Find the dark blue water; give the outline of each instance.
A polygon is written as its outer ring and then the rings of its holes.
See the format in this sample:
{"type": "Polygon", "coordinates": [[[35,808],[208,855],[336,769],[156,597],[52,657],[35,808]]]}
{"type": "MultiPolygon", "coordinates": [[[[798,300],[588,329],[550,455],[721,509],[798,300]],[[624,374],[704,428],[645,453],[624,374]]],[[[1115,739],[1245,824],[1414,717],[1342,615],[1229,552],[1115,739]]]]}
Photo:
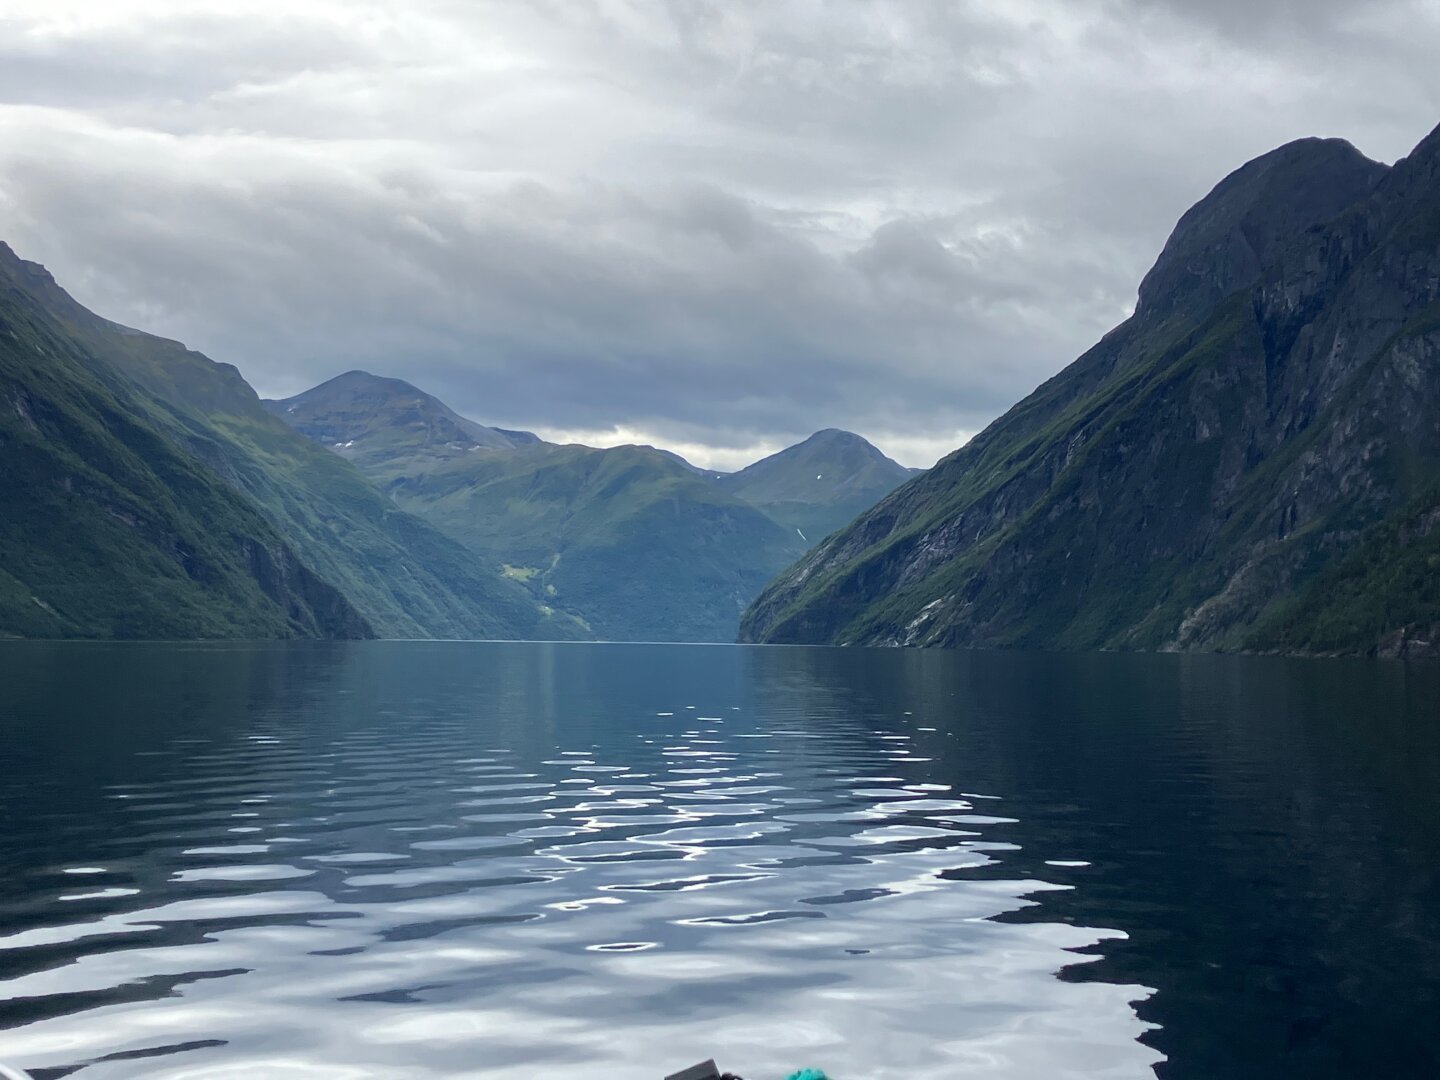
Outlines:
{"type": "Polygon", "coordinates": [[[0,644],[0,1058],[45,1078],[649,1078],[709,1056],[755,1080],[813,1063],[840,1079],[1426,1077],[1440,1076],[1440,670],[1384,663],[711,647],[461,644],[67,645],[0,644]]]}

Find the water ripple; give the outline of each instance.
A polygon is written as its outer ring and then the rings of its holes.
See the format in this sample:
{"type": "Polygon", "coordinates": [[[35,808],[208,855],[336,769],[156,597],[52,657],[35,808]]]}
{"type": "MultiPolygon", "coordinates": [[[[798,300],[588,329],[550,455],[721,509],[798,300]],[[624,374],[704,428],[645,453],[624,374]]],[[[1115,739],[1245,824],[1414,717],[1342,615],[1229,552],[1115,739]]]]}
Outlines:
{"type": "MultiPolygon", "coordinates": [[[[710,1054],[759,1078],[822,1059],[838,1074],[883,1078],[1144,1076],[1157,1055],[1133,1040],[1144,1029],[1129,1004],[1144,988],[1060,983],[1052,974],[1116,931],[1072,925],[994,921],[1060,884],[992,873],[1011,844],[973,842],[1017,818],[975,813],[974,800],[931,776],[911,734],[874,729],[873,718],[739,707],[702,681],[683,700],[589,703],[607,718],[590,724],[584,711],[544,727],[500,723],[530,699],[477,699],[474,685],[439,700],[403,679],[361,695],[318,694],[238,715],[203,739],[185,731],[146,751],[133,776],[98,789],[104,823],[82,807],[48,817],[63,864],[26,867],[25,893],[0,907],[0,1002],[4,1055],[46,1077],[283,1077],[654,1076],[710,1054]]],[[[540,655],[513,654],[492,676],[523,680],[540,655]]]]}

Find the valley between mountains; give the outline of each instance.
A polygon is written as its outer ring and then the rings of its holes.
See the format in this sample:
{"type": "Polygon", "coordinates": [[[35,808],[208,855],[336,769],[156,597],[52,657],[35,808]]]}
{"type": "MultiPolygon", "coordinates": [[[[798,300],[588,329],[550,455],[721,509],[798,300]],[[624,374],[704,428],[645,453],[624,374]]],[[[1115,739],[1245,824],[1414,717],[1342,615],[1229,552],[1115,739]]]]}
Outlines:
{"type": "Polygon", "coordinates": [[[546,443],[532,434],[486,427],[459,416],[440,401],[404,382],[355,370],[287,400],[265,402],[272,413],[303,434],[351,462],[398,506],[433,525],[530,590],[543,610],[576,620],[587,635],[607,640],[729,641],[734,639],[741,613],[768,581],[818,541],[893,490],[912,475],[859,436],[830,429],[732,475],[703,471],[670,452],[647,446],[601,448],[546,443]]]}

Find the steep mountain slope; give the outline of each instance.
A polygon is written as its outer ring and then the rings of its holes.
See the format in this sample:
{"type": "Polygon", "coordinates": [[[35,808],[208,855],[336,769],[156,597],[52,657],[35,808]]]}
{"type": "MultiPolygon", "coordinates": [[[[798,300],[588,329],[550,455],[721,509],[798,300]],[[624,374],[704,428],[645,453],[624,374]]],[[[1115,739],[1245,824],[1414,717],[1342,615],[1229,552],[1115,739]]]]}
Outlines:
{"type": "Polygon", "coordinates": [[[220,637],[371,636],[370,625],[339,591],[313,573],[254,507],[145,420],[143,404],[124,385],[107,385],[91,371],[95,359],[11,281],[0,275],[0,575],[0,636],[196,638],[220,637]]]}
{"type": "Polygon", "coordinates": [[[1290,652],[1321,653],[1356,651],[1356,643],[1374,643],[1375,654],[1391,658],[1440,656],[1440,489],[1434,489],[1416,499],[1407,509],[1366,530],[1336,559],[1292,596],[1284,599],[1246,639],[1259,647],[1290,652]]]}
{"type": "Polygon", "coordinates": [[[344,377],[346,393],[366,400],[364,409],[335,409],[330,403],[334,382],[269,406],[275,414],[353,460],[403,508],[418,514],[486,559],[498,561],[544,605],[579,616],[593,636],[615,640],[733,641],[741,611],[771,577],[801,554],[807,545],[793,531],[717,487],[714,479],[670,452],[636,445],[601,449],[534,442],[502,449],[463,443],[441,421],[455,414],[408,383],[355,373],[344,377]]]}
{"type": "Polygon", "coordinates": [[[575,622],[551,614],[522,588],[423,521],[398,509],[351,465],[298,434],[269,412],[233,366],[214,362],[180,344],[110,323],[77,304],[41,266],[18,259],[0,244],[0,280],[19,292],[86,356],[92,376],[106,384],[135,386],[144,421],[255,504],[307,567],[340,590],[379,635],[401,637],[573,637],[582,632],[575,622]]]}
{"type": "Polygon", "coordinates": [[[263,405],[298,431],[357,464],[363,470],[382,468],[394,460],[412,461],[425,456],[442,462],[481,449],[513,449],[541,441],[531,433],[490,428],[461,417],[435,398],[398,379],[378,377],[362,371],[350,371],[285,401],[265,400],[263,405]]]}
{"type": "Polygon", "coordinates": [[[1434,518],[1423,507],[1440,474],[1440,139],[1438,130],[1391,170],[1337,140],[1306,140],[1283,147],[1237,170],[1182,219],[1143,285],[1135,315],[960,450],[900,489],[778,578],[746,613],[743,640],[1109,648],[1274,649],[1413,652],[1410,642],[1429,639],[1435,599],[1410,591],[1398,572],[1373,589],[1400,558],[1421,576],[1434,518]]]}
{"type": "Polygon", "coordinates": [[[579,446],[540,446],[512,452],[481,452],[428,473],[398,479],[388,489],[399,504],[420,514],[472,548],[500,559],[554,602],[581,615],[600,639],[718,641],[733,640],[741,611],[771,577],[805,550],[799,538],[754,508],[715,489],[713,483],[662,451],[636,446],[596,449],[579,446]]]}
{"type": "Polygon", "coordinates": [[[811,544],[844,526],[917,472],[897,464],[858,434],[827,428],[796,445],[761,460],[736,473],[721,476],[714,481],[720,489],[758,507],[785,526],[795,529],[811,544]]]}

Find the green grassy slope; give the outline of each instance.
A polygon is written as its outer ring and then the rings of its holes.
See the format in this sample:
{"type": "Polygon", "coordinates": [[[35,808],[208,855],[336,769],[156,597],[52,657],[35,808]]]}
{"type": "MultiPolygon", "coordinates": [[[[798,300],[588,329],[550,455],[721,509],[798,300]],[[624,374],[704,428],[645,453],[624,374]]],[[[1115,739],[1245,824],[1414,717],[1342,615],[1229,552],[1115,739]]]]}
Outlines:
{"type": "Polygon", "coordinates": [[[256,503],[305,564],[343,592],[381,636],[429,637],[572,638],[584,632],[576,622],[554,614],[501,572],[428,524],[400,510],[350,464],[297,433],[268,411],[233,366],[214,362],[180,344],[109,323],[75,303],[42,268],[19,260],[5,247],[0,252],[0,279],[23,293],[92,358],[91,371],[100,381],[130,379],[144,391],[149,422],[256,503]]]}
{"type": "Polygon", "coordinates": [[[716,476],[665,450],[636,446],[601,449],[545,444],[529,434],[486,427],[459,416],[438,400],[406,382],[352,371],[292,398],[264,403],[273,415],[358,467],[401,505],[492,561],[554,612],[571,612],[596,636],[614,639],[732,640],[740,611],[775,571],[913,474],[853,434],[828,429],[737,474],[716,476]]]}
{"type": "Polygon", "coordinates": [[[1298,591],[1275,606],[1243,639],[1244,646],[1258,650],[1328,654],[1354,651],[1355,642],[1378,643],[1378,651],[1387,655],[1440,655],[1440,492],[1438,488],[1416,499],[1402,511],[1363,532],[1341,557],[1326,565],[1298,591]]]}
{"type": "Polygon", "coordinates": [[[830,430],[739,474],[717,478],[667,451],[635,446],[604,449],[546,444],[520,433],[498,431],[462,418],[433,397],[402,381],[352,371],[293,398],[266,404],[274,415],[355,464],[397,502],[488,559],[502,563],[511,579],[529,588],[540,604],[578,616],[595,636],[613,639],[732,640],[740,611],[770,577],[823,534],[867,506],[911,474],[856,436],[830,430]]]}
{"type": "Polygon", "coordinates": [[[340,592],[309,570],[256,508],[148,423],[139,395],[97,378],[83,345],[54,324],[23,290],[0,278],[0,577],[0,636],[170,638],[329,636],[370,636],[370,626],[340,592]]]}
{"type": "Polygon", "coordinates": [[[579,613],[599,638],[625,640],[732,640],[741,609],[771,576],[804,550],[799,538],[754,508],[716,489],[709,480],[659,450],[630,446],[607,449],[543,445],[512,451],[477,451],[465,459],[406,475],[376,475],[399,504],[420,514],[473,549],[503,561],[545,601],[579,613]]]}

